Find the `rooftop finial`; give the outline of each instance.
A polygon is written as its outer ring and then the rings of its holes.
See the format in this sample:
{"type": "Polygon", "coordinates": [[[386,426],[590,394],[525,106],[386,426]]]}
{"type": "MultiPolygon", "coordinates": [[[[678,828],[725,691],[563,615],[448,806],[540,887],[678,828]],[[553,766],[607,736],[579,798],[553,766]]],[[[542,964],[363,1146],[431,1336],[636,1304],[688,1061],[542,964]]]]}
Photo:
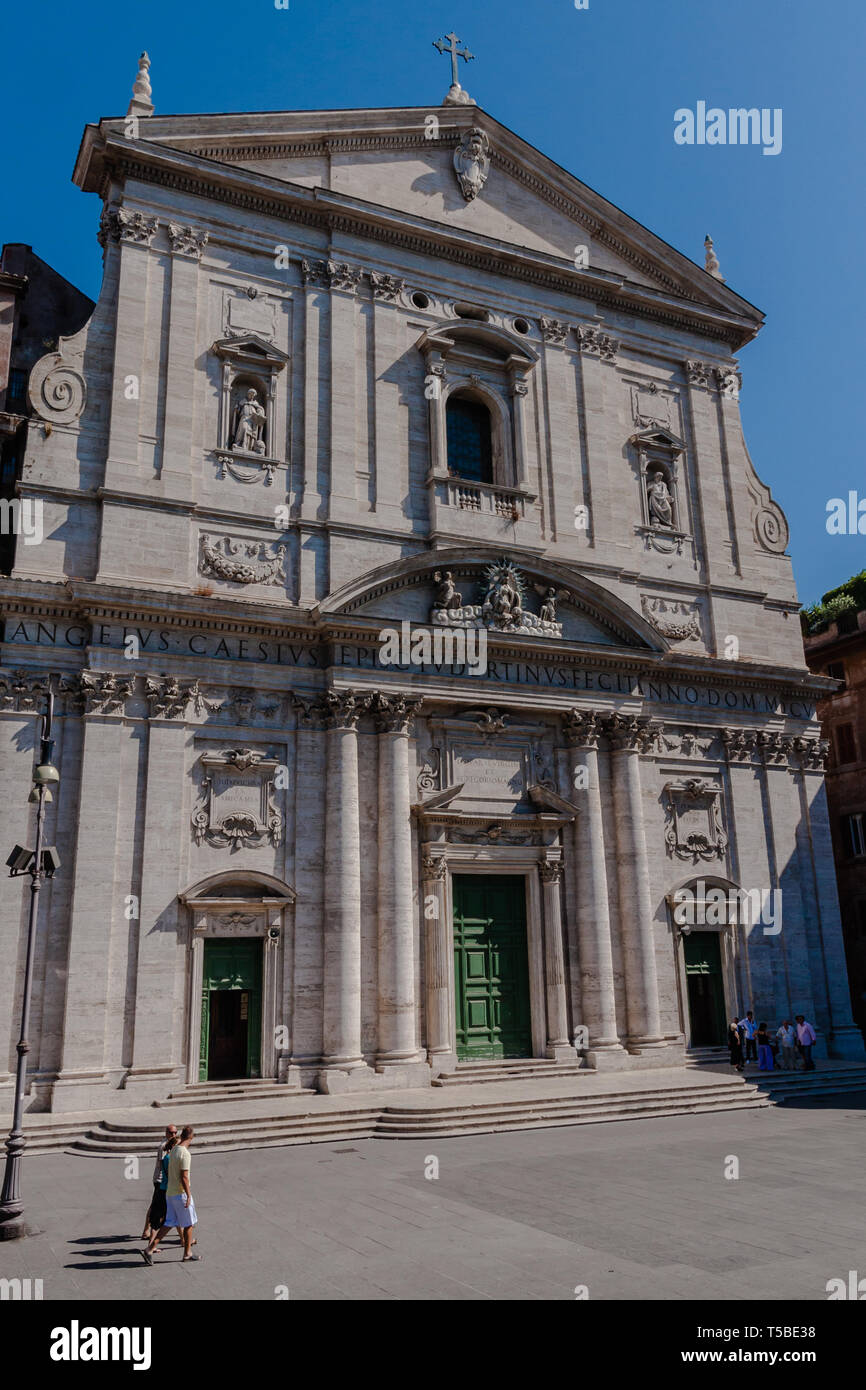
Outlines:
{"type": "Polygon", "coordinates": [[[451,32],[442,40],[433,41],[433,45],[439,50],[440,54],[448,53],[451,59],[452,75],[451,86],[442,104],[477,104],[459,84],[457,58],[462,58],[466,61],[474,60],[474,56],[464,45],[463,49],[457,48],[461,41],[455,33],[451,32]]]}
{"type": "Polygon", "coordinates": [[[150,60],[147,52],[143,52],[139,59],[137,75],[133,87],[133,93],[126,116],[139,116],[144,117],[151,116],[155,110],[151,100],[152,92],[149,76],[150,60]]]}
{"type": "Polygon", "coordinates": [[[707,272],[720,281],[724,283],[724,278],[721,274],[719,261],[714,251],[714,246],[711,236],[707,234],[704,245],[706,254],[705,263],[705,268],[707,272]]]}

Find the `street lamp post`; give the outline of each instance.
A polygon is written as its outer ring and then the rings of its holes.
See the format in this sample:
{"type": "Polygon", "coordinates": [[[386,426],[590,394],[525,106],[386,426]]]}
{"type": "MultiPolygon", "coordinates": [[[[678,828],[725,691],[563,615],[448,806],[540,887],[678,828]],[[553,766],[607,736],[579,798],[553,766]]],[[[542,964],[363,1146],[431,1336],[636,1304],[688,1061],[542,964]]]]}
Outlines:
{"type": "Polygon", "coordinates": [[[49,691],[47,712],[42,716],[40,759],[33,776],[34,785],[29,800],[37,803],[35,851],[24,868],[15,867],[13,860],[27,854],[16,848],[10,860],[13,875],[26,872],[31,875],[29,919],[20,1037],[17,1046],[17,1063],[12,1126],[6,1141],[7,1152],[3,1185],[0,1195],[0,1241],[16,1239],[36,1233],[36,1228],[25,1222],[20,1191],[20,1171],[25,1142],[22,1123],[23,1101],[26,1082],[27,1058],[30,1048],[28,1037],[30,1016],[39,895],[43,879],[52,875],[58,858],[52,851],[43,851],[45,804],[52,799],[51,785],[59,782],[59,774],[51,761],[53,742],[51,735],[54,693],[49,691]]]}

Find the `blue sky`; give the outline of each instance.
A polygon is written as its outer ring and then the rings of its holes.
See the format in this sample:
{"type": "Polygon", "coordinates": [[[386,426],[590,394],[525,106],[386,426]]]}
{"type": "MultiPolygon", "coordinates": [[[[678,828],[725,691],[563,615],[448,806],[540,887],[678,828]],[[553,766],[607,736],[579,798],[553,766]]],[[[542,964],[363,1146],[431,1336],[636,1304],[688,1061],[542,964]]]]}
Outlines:
{"type": "Polygon", "coordinates": [[[765,311],[768,322],[757,341],[741,352],[743,424],[753,461],[789,517],[795,574],[804,604],[866,566],[866,537],[827,535],[827,500],[856,490],[866,498],[862,409],[866,254],[863,242],[863,133],[866,128],[866,5],[856,0],[594,0],[579,12],[571,0],[448,1],[437,7],[366,0],[289,0],[289,10],[277,10],[272,0],[218,1],[192,6],[157,0],[135,6],[99,0],[72,5],[52,1],[16,7],[7,17],[0,66],[6,194],[0,226],[2,241],[25,241],[88,294],[98,294],[102,261],[95,237],[99,203],[70,184],[82,127],[102,116],[125,114],[140,50],[149,50],[155,104],[159,112],[419,105],[441,101],[451,68],[431,42],[453,28],[477,57],[461,67],[461,79],[482,107],[690,257],[702,262],[704,235],[710,230],[727,284],[765,311]],[[710,106],[783,108],[783,149],[777,157],[764,156],[759,147],[675,145],[673,112],[703,100],[710,106]]]}

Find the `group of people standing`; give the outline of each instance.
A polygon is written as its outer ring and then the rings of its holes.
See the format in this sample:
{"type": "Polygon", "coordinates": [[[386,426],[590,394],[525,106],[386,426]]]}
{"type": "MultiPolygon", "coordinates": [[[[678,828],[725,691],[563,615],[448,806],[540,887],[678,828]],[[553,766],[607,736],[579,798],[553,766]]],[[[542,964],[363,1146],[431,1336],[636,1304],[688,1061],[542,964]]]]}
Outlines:
{"type": "Polygon", "coordinates": [[[191,1126],[185,1126],[178,1137],[176,1125],[167,1125],[165,1131],[165,1137],[158,1150],[153,1175],[153,1195],[146,1217],[142,1239],[149,1242],[141,1253],[146,1265],[153,1266],[153,1255],[163,1239],[173,1228],[177,1229],[183,1248],[183,1261],[197,1261],[201,1257],[192,1253],[192,1248],[197,1242],[193,1235],[197,1217],[190,1186],[191,1157],[189,1150],[195,1133],[191,1126]]]}
{"type": "Polygon", "coordinates": [[[780,1070],[797,1070],[800,1060],[804,1071],[815,1070],[815,1065],[811,1054],[816,1038],[814,1027],[802,1014],[797,1015],[793,1024],[785,1018],[774,1034],[766,1022],[757,1023],[750,1009],[742,1020],[731,1019],[727,1037],[731,1066],[741,1073],[748,1061],[756,1061],[760,1070],[770,1071],[774,1069],[777,1058],[780,1070]]]}

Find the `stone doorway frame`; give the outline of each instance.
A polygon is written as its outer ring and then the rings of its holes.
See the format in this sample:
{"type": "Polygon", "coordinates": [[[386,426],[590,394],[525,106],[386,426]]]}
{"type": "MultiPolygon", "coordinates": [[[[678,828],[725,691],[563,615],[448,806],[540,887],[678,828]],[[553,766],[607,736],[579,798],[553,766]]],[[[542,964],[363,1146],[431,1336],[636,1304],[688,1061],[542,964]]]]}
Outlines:
{"type": "Polygon", "coordinates": [[[205,939],[258,938],[263,940],[262,967],[261,1078],[280,1079],[280,1057],[290,1055],[290,1045],[277,1054],[276,1030],[283,991],[286,951],[291,948],[292,933],[286,931],[286,915],[295,903],[296,894],[290,886],[271,876],[255,871],[232,870],[213,875],[178,896],[189,912],[187,980],[186,1084],[198,1083],[202,1006],[201,1002],[205,939]],[[249,889],[265,889],[262,896],[249,896],[249,889]]]}
{"type": "Polygon", "coordinates": [[[691,1050],[691,1022],[688,1000],[688,988],[683,937],[693,931],[718,933],[719,938],[722,984],[724,999],[726,1028],[734,1012],[740,1017],[737,959],[738,929],[740,924],[738,911],[729,904],[726,910],[727,920],[716,924],[687,926],[679,924],[674,917],[677,893],[692,887],[700,879],[710,888],[717,888],[726,893],[740,891],[735,883],[715,875],[692,874],[666,896],[666,901],[669,909],[673,940],[675,973],[677,985],[679,1018],[686,1051],[691,1050]]]}
{"type": "Polygon", "coordinates": [[[545,814],[494,817],[429,808],[414,808],[422,823],[419,837],[422,866],[420,899],[421,937],[426,953],[426,1052],[435,1073],[453,1071],[458,1063],[456,1052],[456,994],[453,935],[453,874],[513,875],[525,879],[532,1057],[560,1060],[576,1058],[567,1038],[555,1045],[551,1038],[551,992],[558,969],[551,967],[551,953],[558,951],[560,989],[567,994],[563,967],[566,947],[560,883],[564,860],[561,831],[573,819],[569,815],[545,814]],[[501,826],[505,843],[474,843],[467,838],[490,833],[491,822],[501,826]],[[515,831],[536,843],[508,844],[507,835],[515,831]],[[432,894],[437,904],[437,916],[427,916],[428,900],[432,894]],[[542,884],[542,871],[550,876],[551,884],[542,884]]]}

